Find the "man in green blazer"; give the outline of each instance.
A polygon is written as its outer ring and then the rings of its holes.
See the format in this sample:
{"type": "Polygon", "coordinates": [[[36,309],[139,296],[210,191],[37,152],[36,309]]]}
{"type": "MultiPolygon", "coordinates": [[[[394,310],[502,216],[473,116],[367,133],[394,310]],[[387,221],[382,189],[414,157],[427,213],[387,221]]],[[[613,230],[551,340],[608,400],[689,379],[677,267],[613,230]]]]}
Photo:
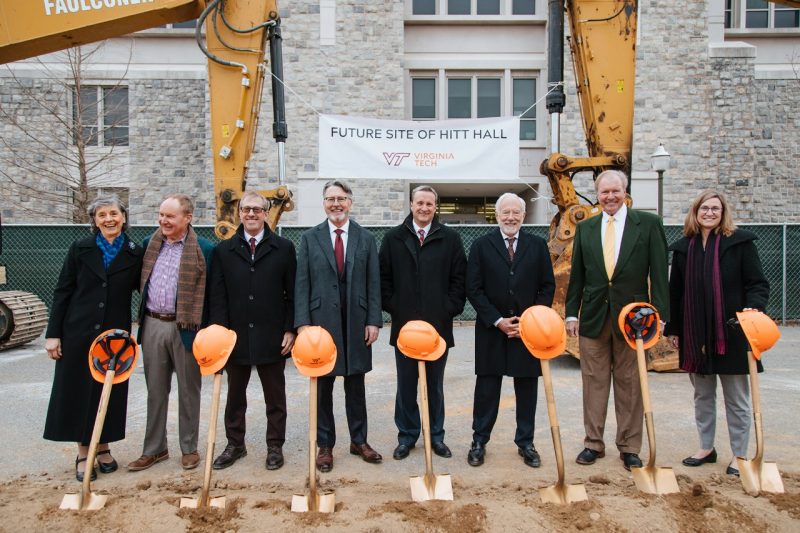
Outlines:
{"type": "Polygon", "coordinates": [[[619,314],[624,306],[633,302],[650,302],[656,307],[662,321],[668,320],[669,312],[666,239],[661,219],[654,214],[628,209],[624,202],[628,178],[620,171],[606,170],[596,178],[595,187],[602,213],[579,224],[574,239],[571,273],[566,300],[566,329],[570,336],[579,336],[583,390],[583,403],[585,432],[584,449],[577,457],[578,464],[589,465],[605,455],[603,436],[611,383],[613,378],[617,425],[616,444],[625,468],[643,466],[637,454],[641,450],[643,410],[635,351],[627,345],[617,325],[619,314]]]}

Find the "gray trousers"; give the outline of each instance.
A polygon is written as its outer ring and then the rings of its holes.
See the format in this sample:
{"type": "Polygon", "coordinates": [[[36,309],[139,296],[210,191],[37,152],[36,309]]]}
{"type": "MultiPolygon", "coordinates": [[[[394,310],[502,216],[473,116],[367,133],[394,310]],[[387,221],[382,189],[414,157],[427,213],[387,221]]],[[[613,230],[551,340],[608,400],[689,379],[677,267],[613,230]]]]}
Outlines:
{"type": "Polygon", "coordinates": [[[173,371],[176,375],[178,384],[179,414],[178,424],[180,448],[183,454],[196,452],[198,443],[200,410],[201,376],[199,367],[192,353],[183,344],[176,322],[166,322],[145,315],[144,322],[144,335],[141,340],[144,369],[148,395],[147,400],[147,420],[143,451],[143,455],[155,455],[168,449],[166,429],[168,405],[173,371]]]}
{"type": "Polygon", "coordinates": [[[730,443],[732,452],[735,457],[746,457],[747,453],[752,415],[750,405],[748,375],[702,375],[693,373],[689,376],[694,388],[695,418],[702,449],[710,449],[714,448],[716,421],[716,403],[717,377],[722,385],[730,443]]]}

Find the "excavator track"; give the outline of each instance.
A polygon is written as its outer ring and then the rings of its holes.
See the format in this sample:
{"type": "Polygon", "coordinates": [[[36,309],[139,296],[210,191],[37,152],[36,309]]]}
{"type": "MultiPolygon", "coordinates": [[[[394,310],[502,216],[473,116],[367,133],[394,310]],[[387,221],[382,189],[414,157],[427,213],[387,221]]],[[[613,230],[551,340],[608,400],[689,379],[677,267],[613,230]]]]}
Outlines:
{"type": "Polygon", "coordinates": [[[42,300],[34,294],[21,291],[0,291],[0,351],[25,344],[39,337],[46,326],[48,318],[48,309],[42,300]]]}

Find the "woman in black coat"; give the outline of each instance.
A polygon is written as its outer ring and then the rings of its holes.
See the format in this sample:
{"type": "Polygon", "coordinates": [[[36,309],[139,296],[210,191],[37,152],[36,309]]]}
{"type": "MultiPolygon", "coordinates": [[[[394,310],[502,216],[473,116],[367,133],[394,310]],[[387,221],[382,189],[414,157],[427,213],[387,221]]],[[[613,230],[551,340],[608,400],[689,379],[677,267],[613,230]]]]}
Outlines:
{"type": "MultiPolygon", "coordinates": [[[[88,208],[94,236],[73,242],[64,263],[54,293],[45,346],[48,356],[56,361],[53,384],[44,433],[45,440],[77,442],[76,479],[82,482],[89,445],[103,385],[92,378],[88,364],[88,351],[94,339],[101,333],[110,329],[131,330],[131,293],[138,288],[144,250],[130,239],[125,232],[127,225],[127,213],[124,205],[115,194],[97,197],[88,208]]],[[[107,474],[119,468],[110,452],[108,443],[124,439],[125,433],[128,381],[113,386],[98,450],[97,460],[100,471],[107,474]]],[[[92,468],[92,479],[96,478],[96,470],[92,468]]]]}
{"type": "MultiPolygon", "coordinates": [[[[695,199],[685,221],[683,238],[672,245],[673,260],[670,278],[671,318],[665,331],[672,346],[679,349],[680,368],[689,373],[694,389],[695,417],[701,442],[698,452],[682,461],[684,465],[693,466],[716,462],[717,454],[714,445],[716,414],[716,388],[717,376],[722,385],[730,441],[733,457],[726,470],[726,474],[739,475],[734,463],[737,457],[745,457],[747,453],[751,420],[748,381],[747,342],[739,326],[730,326],[727,321],[736,317],[736,312],[746,309],[764,310],[769,297],[769,285],[763,274],[752,233],[735,228],[727,201],[722,193],[707,189],[695,199]]],[[[764,371],[759,361],[758,372],[764,371]]]]}

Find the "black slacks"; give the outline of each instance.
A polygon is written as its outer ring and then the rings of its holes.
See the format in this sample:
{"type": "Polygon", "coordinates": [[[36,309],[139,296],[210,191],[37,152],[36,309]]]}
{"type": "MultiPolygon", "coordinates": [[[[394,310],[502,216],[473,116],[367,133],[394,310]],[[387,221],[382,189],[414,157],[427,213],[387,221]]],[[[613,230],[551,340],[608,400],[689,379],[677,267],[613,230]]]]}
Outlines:
{"type": "MultiPolygon", "coordinates": [[[[287,410],[286,403],[285,376],[284,377],[285,359],[275,363],[254,365],[260,379],[265,400],[267,421],[266,441],[268,445],[282,446],[285,442],[287,410]]],[[[224,416],[227,441],[229,445],[240,447],[245,445],[246,417],[247,401],[246,392],[253,366],[229,364],[224,368],[228,378],[227,402],[224,416]]]]}
{"type": "MultiPolygon", "coordinates": [[[[503,376],[494,376],[478,375],[476,381],[473,411],[473,440],[484,445],[489,441],[492,429],[497,419],[503,376]]],[[[535,413],[538,391],[538,378],[530,377],[513,377],[516,401],[516,430],[514,441],[520,448],[533,442],[535,413]]]]}
{"type": "MultiPolygon", "coordinates": [[[[420,410],[417,402],[418,376],[418,361],[402,354],[399,350],[395,349],[395,354],[397,374],[397,389],[395,407],[395,421],[398,431],[398,444],[412,445],[416,443],[421,432],[420,410]]],[[[443,442],[445,433],[444,427],[445,407],[443,388],[444,374],[449,348],[438,360],[426,363],[426,371],[431,432],[431,443],[443,442]]]]}
{"type": "MultiPolygon", "coordinates": [[[[351,442],[357,444],[363,444],[367,442],[367,414],[365,392],[365,374],[356,374],[344,377],[345,407],[351,442]]],[[[318,402],[317,441],[318,446],[334,448],[336,440],[335,422],[333,411],[333,388],[337,376],[324,376],[317,379],[318,402]]]]}

